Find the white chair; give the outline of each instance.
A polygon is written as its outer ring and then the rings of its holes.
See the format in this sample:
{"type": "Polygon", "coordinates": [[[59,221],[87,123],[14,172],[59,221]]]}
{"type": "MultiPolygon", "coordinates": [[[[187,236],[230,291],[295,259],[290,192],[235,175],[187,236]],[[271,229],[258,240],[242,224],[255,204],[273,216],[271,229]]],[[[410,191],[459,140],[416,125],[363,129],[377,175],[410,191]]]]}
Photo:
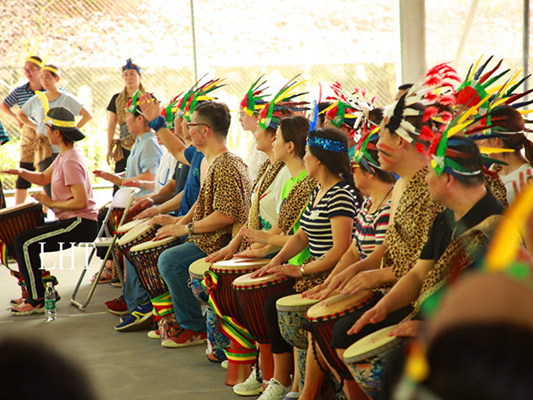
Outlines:
{"type": "MultiPolygon", "coordinates": [[[[88,267],[96,253],[96,247],[107,248],[107,251],[85,301],[83,304],[75,300],[76,296],[88,268],[83,268],[78,281],[72,294],[70,302],[79,309],[84,311],[88,305],[93,295],[106,263],[110,255],[115,263],[115,265],[119,265],[113,248],[117,239],[116,230],[124,221],[136,195],[140,190],[139,188],[129,187],[125,187],[118,190],[115,194],[109,206],[107,213],[96,238],[92,244],[92,249],[86,264],[88,267]],[[110,233],[108,227],[108,222],[113,210],[121,208],[125,209],[121,218],[115,229],[115,232],[110,233]]],[[[118,267],[117,270],[119,280],[123,283],[122,273],[118,267]]]]}

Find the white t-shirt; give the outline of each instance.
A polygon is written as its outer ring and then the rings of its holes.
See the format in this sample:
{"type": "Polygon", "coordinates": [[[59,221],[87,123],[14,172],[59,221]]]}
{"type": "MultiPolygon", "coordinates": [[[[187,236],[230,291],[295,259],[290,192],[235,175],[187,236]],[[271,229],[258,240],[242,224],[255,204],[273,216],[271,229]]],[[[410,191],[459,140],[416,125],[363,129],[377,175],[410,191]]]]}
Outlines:
{"type": "Polygon", "coordinates": [[[156,174],[155,193],[159,190],[169,182],[173,178],[176,165],[177,161],[175,157],[165,149],[158,168],[156,174]]]}
{"type": "MultiPolygon", "coordinates": [[[[42,135],[46,135],[45,113],[41,101],[38,96],[33,96],[26,102],[22,108],[26,116],[34,121],[37,126],[36,132],[42,135]]],[[[61,92],[59,96],[54,100],[49,102],[49,108],[62,107],[67,109],[72,112],[75,116],[79,116],[83,107],[82,103],[77,100],[74,96],[66,92],[61,92]]],[[[59,153],[59,149],[56,145],[52,145],[52,153],[59,153]]]]}
{"type": "Polygon", "coordinates": [[[507,199],[509,204],[511,204],[521,189],[520,187],[521,183],[527,183],[527,176],[533,176],[533,170],[532,166],[526,163],[521,165],[521,166],[510,173],[506,175],[500,174],[500,178],[505,187],[507,191],[507,199]]]}
{"type": "MultiPolygon", "coordinates": [[[[282,201],[282,193],[284,185],[291,176],[287,167],[285,165],[278,173],[271,184],[263,194],[259,202],[259,214],[261,231],[269,231],[277,222],[282,201]]],[[[252,193],[252,204],[257,196],[257,191],[268,172],[267,170],[263,175],[252,193]]]]}

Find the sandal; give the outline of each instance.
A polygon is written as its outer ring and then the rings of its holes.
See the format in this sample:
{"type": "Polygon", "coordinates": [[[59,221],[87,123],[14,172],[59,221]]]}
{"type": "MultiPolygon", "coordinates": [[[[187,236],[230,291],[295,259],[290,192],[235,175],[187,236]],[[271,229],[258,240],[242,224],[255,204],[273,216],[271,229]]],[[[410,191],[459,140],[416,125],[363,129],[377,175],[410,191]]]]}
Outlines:
{"type": "MultiPolygon", "coordinates": [[[[98,279],[98,284],[103,284],[111,282],[113,270],[111,268],[107,267],[107,263],[103,270],[99,280],[98,279]]],[[[98,274],[97,272],[91,279],[91,283],[95,283],[94,282],[98,274]]]]}

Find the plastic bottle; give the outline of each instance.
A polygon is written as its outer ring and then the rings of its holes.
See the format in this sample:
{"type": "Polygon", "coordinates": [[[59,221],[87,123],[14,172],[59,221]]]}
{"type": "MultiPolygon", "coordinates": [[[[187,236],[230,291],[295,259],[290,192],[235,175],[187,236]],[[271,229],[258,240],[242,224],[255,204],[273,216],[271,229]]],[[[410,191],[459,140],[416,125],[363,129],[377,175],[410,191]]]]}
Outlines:
{"type": "Polygon", "coordinates": [[[45,302],[45,314],[47,318],[47,321],[52,321],[56,320],[57,315],[56,304],[56,294],[52,282],[47,282],[47,285],[44,298],[45,302]]]}

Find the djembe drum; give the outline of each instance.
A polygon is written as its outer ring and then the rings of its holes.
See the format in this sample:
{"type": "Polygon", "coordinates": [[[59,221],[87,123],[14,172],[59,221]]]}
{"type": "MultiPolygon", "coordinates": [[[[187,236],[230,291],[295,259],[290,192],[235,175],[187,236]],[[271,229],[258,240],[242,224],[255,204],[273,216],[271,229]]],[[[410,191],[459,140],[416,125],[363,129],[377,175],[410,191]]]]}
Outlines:
{"type": "Polygon", "coordinates": [[[367,395],[373,399],[378,399],[381,391],[381,382],[384,364],[388,354],[402,344],[405,339],[388,336],[389,332],[398,325],[394,325],[379,330],[359,340],[348,348],[344,354],[344,359],[353,377],[360,387],[367,395]]]}
{"type": "Polygon", "coordinates": [[[150,241],[155,237],[159,226],[150,224],[148,220],[141,223],[127,232],[116,242],[116,246],[119,251],[133,264],[134,263],[133,259],[129,255],[131,249],[137,245],[150,241]]]}
{"type": "MultiPolygon", "coordinates": [[[[251,259],[233,258],[235,259],[220,261],[215,263],[209,268],[208,277],[214,274],[214,277],[205,279],[214,282],[212,278],[216,277],[216,284],[211,283],[210,297],[215,306],[215,310],[219,316],[219,322],[223,325],[222,316],[228,316],[240,322],[239,308],[237,303],[235,294],[231,288],[231,283],[238,277],[245,274],[253,272],[269,263],[271,259],[251,259]]],[[[228,367],[225,382],[227,385],[232,386],[245,380],[250,374],[252,365],[255,361],[255,356],[253,360],[247,358],[244,360],[238,361],[228,357],[228,367]]],[[[246,349],[240,345],[233,339],[229,336],[230,342],[228,353],[235,354],[245,354],[253,349],[246,349]]]]}
{"type": "Polygon", "coordinates": [[[285,291],[292,288],[294,284],[294,278],[284,276],[266,275],[252,279],[251,274],[246,274],[235,279],[232,284],[238,302],[239,308],[240,319],[249,331],[254,339],[259,343],[260,353],[260,363],[264,380],[270,380],[273,375],[273,359],[270,347],[267,323],[264,308],[265,301],[271,296],[278,292],[285,291]]]}
{"type": "Polygon", "coordinates": [[[353,295],[336,295],[320,302],[309,309],[306,316],[306,320],[316,342],[327,361],[338,373],[341,379],[351,379],[351,375],[345,364],[340,359],[334,349],[330,347],[334,325],[340,318],[363,308],[367,308],[370,306],[373,296],[372,292],[365,290],[353,295]]]}
{"type": "Polygon", "coordinates": [[[14,247],[14,242],[17,235],[24,231],[30,230],[45,224],[43,209],[41,203],[34,202],[21,204],[0,210],[0,239],[7,247],[8,255],[16,258],[14,247]]]}

